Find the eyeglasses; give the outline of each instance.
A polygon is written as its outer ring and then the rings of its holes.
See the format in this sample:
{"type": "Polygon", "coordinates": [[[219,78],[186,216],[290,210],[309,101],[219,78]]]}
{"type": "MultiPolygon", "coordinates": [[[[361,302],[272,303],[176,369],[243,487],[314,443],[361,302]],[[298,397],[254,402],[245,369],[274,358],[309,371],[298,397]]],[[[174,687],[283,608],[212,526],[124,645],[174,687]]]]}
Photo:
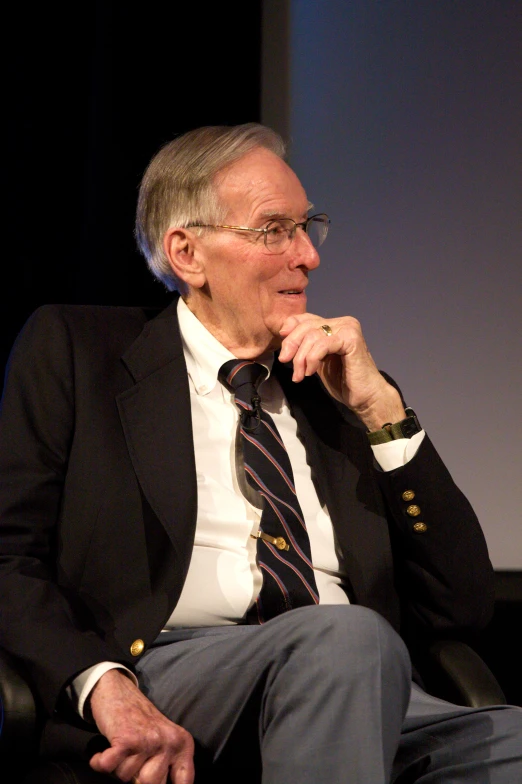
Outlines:
{"type": "Polygon", "coordinates": [[[297,229],[301,228],[309,237],[314,247],[318,248],[322,245],[327,236],[330,223],[329,217],[325,214],[318,214],[310,217],[304,222],[297,222],[289,218],[270,220],[264,228],[253,228],[241,226],[221,225],[190,224],[186,227],[221,229],[256,233],[263,236],[265,246],[271,253],[282,253],[289,247],[295,236],[297,229]]]}

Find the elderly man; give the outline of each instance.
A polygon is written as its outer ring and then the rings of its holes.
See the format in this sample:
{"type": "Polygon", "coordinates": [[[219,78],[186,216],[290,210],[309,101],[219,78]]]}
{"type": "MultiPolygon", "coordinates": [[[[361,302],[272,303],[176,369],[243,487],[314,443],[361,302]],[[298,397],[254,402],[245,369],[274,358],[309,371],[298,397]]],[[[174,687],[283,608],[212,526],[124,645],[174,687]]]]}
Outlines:
{"type": "Polygon", "coordinates": [[[420,782],[461,781],[512,784],[521,778],[521,712],[511,707],[477,711],[434,700],[412,683],[407,645],[441,633],[464,634],[487,624],[492,608],[492,573],[483,536],[469,503],[456,488],[412,410],[406,409],[394,382],[377,370],[354,317],[324,318],[306,312],[306,289],[330,222],[325,214],[312,215],[304,188],[285,162],[283,141],[266,127],[252,125],[198,129],[169,143],[154,158],[141,182],[136,235],[153,273],[179,296],[160,314],[137,308],[47,306],[33,314],[13,350],[3,403],[0,456],[2,644],[25,662],[49,718],[43,740],[46,750],[84,748],[95,771],[146,784],[192,784],[194,739],[212,765],[245,749],[260,759],[266,784],[398,781],[402,774],[420,782]],[[97,727],[108,747],[94,753],[88,743],[97,727]]]}

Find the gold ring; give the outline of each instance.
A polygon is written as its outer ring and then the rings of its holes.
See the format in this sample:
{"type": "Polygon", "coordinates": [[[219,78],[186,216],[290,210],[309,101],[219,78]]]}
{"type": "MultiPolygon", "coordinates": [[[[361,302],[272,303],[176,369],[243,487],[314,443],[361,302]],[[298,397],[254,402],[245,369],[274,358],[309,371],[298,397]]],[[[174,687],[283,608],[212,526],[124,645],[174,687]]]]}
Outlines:
{"type": "Polygon", "coordinates": [[[330,326],[328,325],[323,325],[319,328],[324,332],[325,335],[330,336],[332,335],[332,330],[330,326]]]}

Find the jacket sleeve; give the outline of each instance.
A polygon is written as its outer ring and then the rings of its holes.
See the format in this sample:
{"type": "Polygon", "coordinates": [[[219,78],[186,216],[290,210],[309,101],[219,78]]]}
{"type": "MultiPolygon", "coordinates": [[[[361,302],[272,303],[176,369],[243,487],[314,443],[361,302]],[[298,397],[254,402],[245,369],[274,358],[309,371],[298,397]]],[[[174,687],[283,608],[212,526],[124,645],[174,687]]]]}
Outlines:
{"type": "Polygon", "coordinates": [[[387,508],[399,593],[402,599],[404,623],[409,631],[424,636],[466,636],[481,630],[491,618],[494,600],[493,573],[483,532],[471,505],[456,485],[429,438],[426,434],[415,456],[404,466],[388,472],[376,470],[377,479],[387,508]]]}
{"type": "Polygon", "coordinates": [[[54,712],[63,687],[82,670],[104,660],[122,661],[122,652],[113,640],[104,639],[76,591],[68,588],[67,575],[58,573],[55,554],[60,546],[61,498],[75,424],[74,395],[74,363],[67,326],[59,306],[45,306],[34,313],[17,339],[9,361],[0,415],[0,644],[26,664],[31,678],[49,714],[54,712]]]}

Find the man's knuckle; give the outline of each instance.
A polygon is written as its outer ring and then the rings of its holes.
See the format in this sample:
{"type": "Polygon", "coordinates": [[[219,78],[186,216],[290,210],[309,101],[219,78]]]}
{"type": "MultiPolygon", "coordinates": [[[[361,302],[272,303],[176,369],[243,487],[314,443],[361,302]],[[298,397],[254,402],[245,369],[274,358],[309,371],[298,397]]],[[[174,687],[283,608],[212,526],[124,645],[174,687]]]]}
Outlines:
{"type": "Polygon", "coordinates": [[[188,731],[181,727],[178,727],[176,731],[172,734],[171,739],[171,746],[177,750],[181,748],[189,746],[194,743],[191,735],[188,731]]]}
{"type": "Polygon", "coordinates": [[[192,756],[193,752],[194,752],[195,744],[194,740],[191,734],[187,732],[186,731],[186,735],[184,743],[186,747],[186,751],[192,756]]]}
{"type": "Polygon", "coordinates": [[[153,753],[162,748],[164,744],[164,733],[157,727],[151,727],[146,736],[145,741],[146,739],[147,748],[153,753]]]}

